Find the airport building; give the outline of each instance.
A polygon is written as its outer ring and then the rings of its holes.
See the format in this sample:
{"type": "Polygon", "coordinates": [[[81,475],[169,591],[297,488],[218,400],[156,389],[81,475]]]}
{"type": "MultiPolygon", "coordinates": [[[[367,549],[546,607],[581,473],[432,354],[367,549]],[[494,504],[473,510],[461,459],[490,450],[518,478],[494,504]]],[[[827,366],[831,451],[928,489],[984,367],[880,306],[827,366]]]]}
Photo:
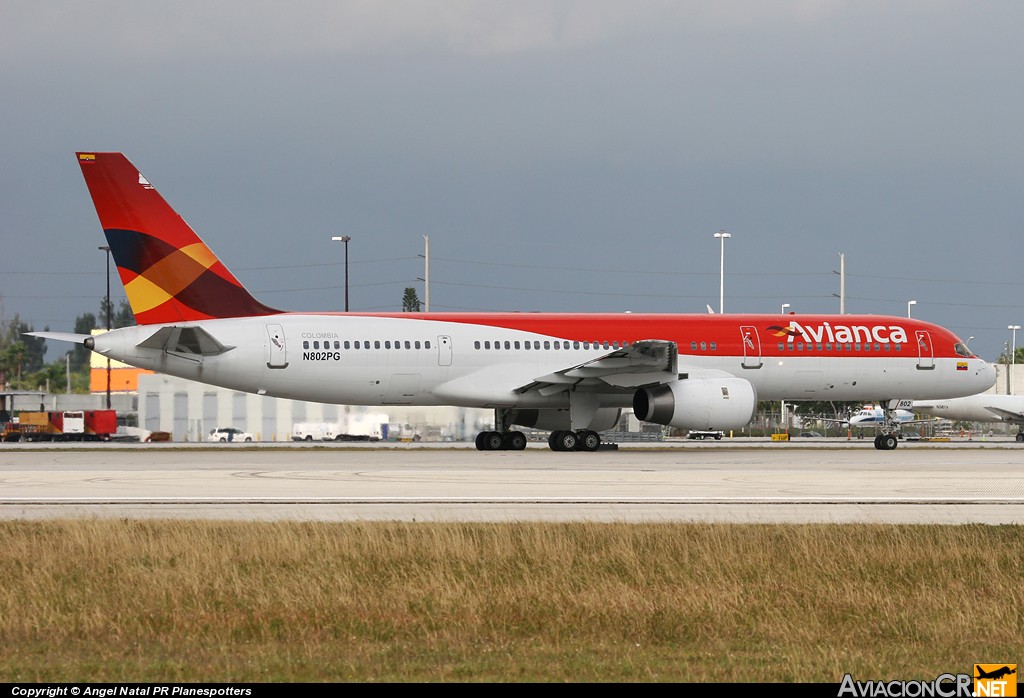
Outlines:
{"type": "Polygon", "coordinates": [[[151,432],[169,432],[173,441],[193,442],[206,440],[208,433],[218,428],[233,427],[253,435],[256,441],[291,441],[298,424],[318,423],[345,424],[361,422],[365,416],[385,414],[389,426],[386,436],[392,440],[464,441],[474,439],[477,433],[493,423],[493,410],[455,407],[376,406],[372,407],[325,404],[269,397],[224,389],[175,377],[148,373],[138,378],[138,426],[151,432]]]}

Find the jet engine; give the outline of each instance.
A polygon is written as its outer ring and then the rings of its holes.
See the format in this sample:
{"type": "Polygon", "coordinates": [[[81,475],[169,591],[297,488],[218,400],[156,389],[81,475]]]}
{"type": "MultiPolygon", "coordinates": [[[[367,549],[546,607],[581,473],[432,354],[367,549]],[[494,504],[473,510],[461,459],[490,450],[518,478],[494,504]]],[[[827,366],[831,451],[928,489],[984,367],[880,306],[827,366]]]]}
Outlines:
{"type": "Polygon", "coordinates": [[[753,419],[757,404],[756,392],[752,384],[744,379],[728,376],[718,378],[701,378],[680,380],[650,388],[642,388],[635,393],[633,403],[634,414],[639,420],[686,429],[714,429],[723,430],[743,427],[753,419]]]}

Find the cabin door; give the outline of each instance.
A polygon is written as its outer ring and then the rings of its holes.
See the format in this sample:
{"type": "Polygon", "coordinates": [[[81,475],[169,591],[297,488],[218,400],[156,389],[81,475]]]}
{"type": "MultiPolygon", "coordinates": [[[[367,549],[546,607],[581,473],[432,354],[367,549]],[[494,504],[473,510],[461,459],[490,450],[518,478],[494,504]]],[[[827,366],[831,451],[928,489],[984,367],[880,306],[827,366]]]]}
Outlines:
{"type": "Polygon", "coordinates": [[[750,326],[741,326],[740,328],[743,356],[742,367],[749,369],[758,369],[762,367],[761,347],[758,333],[756,327],[750,326]]]}

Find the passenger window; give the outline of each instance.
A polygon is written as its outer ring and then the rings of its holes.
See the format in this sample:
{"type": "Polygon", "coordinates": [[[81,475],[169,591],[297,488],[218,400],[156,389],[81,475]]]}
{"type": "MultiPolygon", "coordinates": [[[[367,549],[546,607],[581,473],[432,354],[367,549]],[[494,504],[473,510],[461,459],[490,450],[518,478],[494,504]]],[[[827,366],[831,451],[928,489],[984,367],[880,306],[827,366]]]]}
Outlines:
{"type": "Polygon", "coordinates": [[[518,350],[520,349],[520,341],[516,340],[515,342],[514,340],[514,347],[517,351],[518,350]]]}
{"type": "Polygon", "coordinates": [[[379,349],[381,348],[381,344],[379,340],[375,341],[374,342],[374,347],[375,349],[379,349]]]}
{"type": "Polygon", "coordinates": [[[349,340],[345,340],[343,343],[344,349],[348,350],[349,348],[350,350],[350,342],[349,340]]]}
{"type": "Polygon", "coordinates": [[[429,340],[425,340],[424,343],[424,347],[425,349],[429,349],[431,348],[431,344],[429,340]]]}
{"type": "Polygon", "coordinates": [[[696,341],[692,341],[691,344],[691,349],[692,351],[696,351],[698,347],[696,341]]]}
{"type": "Polygon", "coordinates": [[[504,348],[507,350],[511,348],[511,346],[510,341],[506,340],[504,342],[504,348]]]}
{"type": "Polygon", "coordinates": [[[391,349],[391,344],[390,340],[386,340],[385,343],[385,348],[387,349],[391,349]]]}
{"type": "Polygon", "coordinates": [[[310,349],[308,339],[307,341],[303,341],[303,349],[307,350],[310,349]]]}
{"type": "Polygon", "coordinates": [[[717,346],[716,342],[712,342],[711,341],[710,346],[711,351],[717,351],[717,346]]]}
{"type": "Polygon", "coordinates": [[[549,350],[550,348],[550,343],[547,339],[543,342],[543,346],[545,350],[549,350]]]}
{"type": "Polygon", "coordinates": [[[700,341],[700,350],[702,351],[706,351],[706,342],[702,341],[701,343],[700,341]]]}

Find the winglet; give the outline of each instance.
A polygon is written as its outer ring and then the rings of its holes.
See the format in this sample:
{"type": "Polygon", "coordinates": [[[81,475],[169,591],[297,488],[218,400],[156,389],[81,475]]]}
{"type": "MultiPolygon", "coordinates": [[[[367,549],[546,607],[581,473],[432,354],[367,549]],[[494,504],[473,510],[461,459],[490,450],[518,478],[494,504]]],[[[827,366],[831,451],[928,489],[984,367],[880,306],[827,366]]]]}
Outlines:
{"type": "Polygon", "coordinates": [[[77,152],[77,158],[137,323],[141,325],[230,317],[261,316],[280,312],[257,301],[227,269],[199,237],[123,154],[114,152],[77,152]]]}

